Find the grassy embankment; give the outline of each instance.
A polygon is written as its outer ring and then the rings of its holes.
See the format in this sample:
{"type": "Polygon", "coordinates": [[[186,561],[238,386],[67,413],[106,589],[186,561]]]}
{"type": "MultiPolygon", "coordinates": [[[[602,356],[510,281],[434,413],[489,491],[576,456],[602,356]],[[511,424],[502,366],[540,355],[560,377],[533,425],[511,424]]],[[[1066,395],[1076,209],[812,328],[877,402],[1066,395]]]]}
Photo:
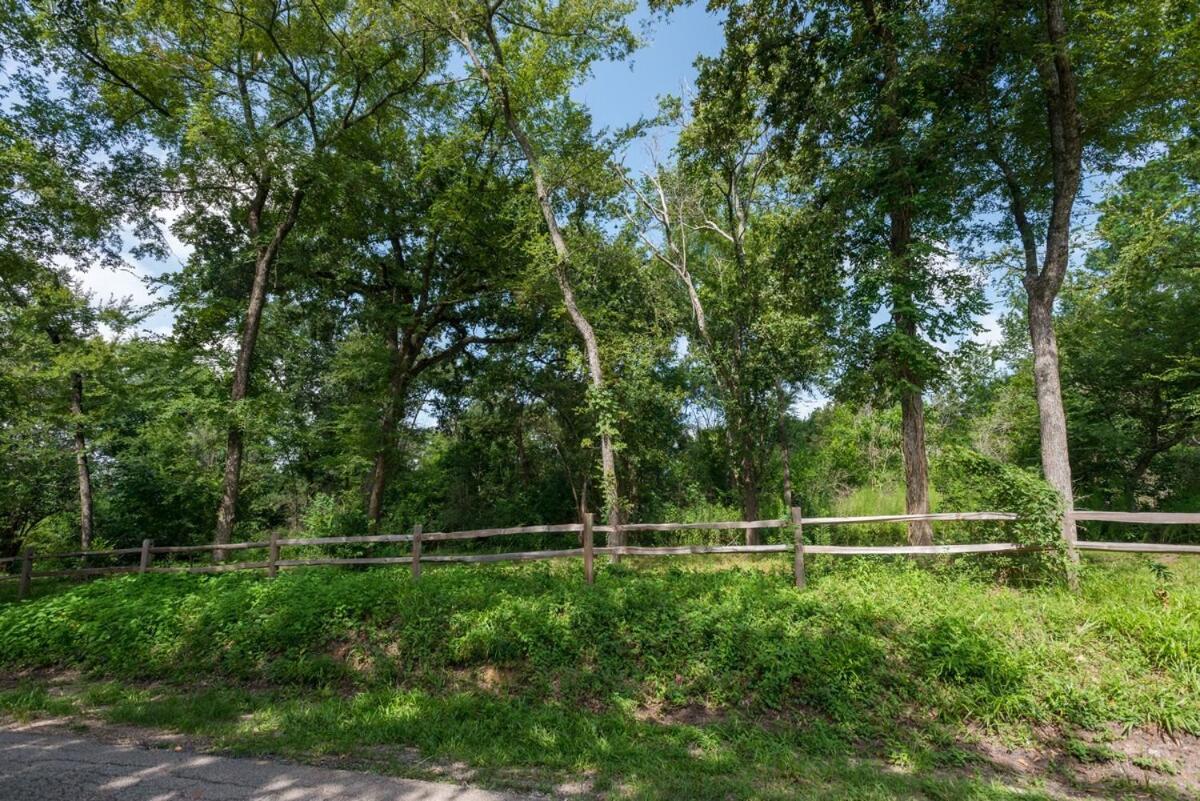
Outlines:
{"type": "MultiPolygon", "coordinates": [[[[415,584],[404,570],[286,572],[273,582],[256,575],[124,577],[73,586],[45,587],[32,601],[0,605],[0,712],[20,717],[55,714],[182,731],[233,752],[359,764],[406,775],[457,775],[486,785],[553,790],[566,783],[600,796],[655,798],[1001,799],[1052,796],[1076,779],[1063,770],[1016,776],[997,770],[990,757],[998,743],[1047,746],[1082,763],[1119,759],[1103,742],[1130,728],[1200,734],[1200,563],[1176,560],[1164,604],[1148,560],[1125,557],[1089,565],[1080,596],[1058,588],[1006,588],[955,569],[815,560],[810,590],[796,593],[780,559],[751,561],[719,571],[713,559],[602,568],[595,587],[584,586],[578,564],[432,568],[415,584]]],[[[1184,798],[1169,759],[1146,765],[1146,783],[1090,787],[1102,797],[1184,798]]]]}

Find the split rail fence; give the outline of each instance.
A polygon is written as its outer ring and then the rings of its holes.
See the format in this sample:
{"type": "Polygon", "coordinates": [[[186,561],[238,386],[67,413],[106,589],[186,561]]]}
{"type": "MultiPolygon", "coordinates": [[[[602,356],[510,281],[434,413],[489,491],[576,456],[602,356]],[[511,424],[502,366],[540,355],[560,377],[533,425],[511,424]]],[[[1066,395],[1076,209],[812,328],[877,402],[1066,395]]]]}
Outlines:
{"type": "MultiPolygon", "coordinates": [[[[1040,547],[1008,542],[914,546],[859,546],[804,544],[803,537],[805,527],[889,523],[971,521],[1014,521],[1016,514],[989,512],[803,518],[799,508],[792,508],[790,519],[681,523],[630,523],[619,526],[621,532],[712,530],[792,529],[793,541],[769,544],[653,546],[620,545],[594,546],[594,533],[613,533],[618,527],[594,524],[591,513],[581,523],[484,529],[449,532],[424,532],[419,524],[410,534],[349,536],[312,538],[284,538],[273,532],[267,541],[187,546],[156,546],[146,538],[140,547],[42,554],[27,548],[20,556],[0,558],[0,564],[20,562],[19,574],[0,574],[0,580],[19,580],[18,598],[27,598],[33,578],[83,577],[129,573],[215,573],[239,570],[264,570],[273,578],[281,568],[339,565],[411,565],[412,577],[419,578],[424,563],[481,563],[582,557],[585,581],[593,584],[595,556],[666,556],[700,554],[746,554],[793,552],[796,587],[805,587],[805,555],[860,556],[994,554],[1032,552],[1040,547]],[[581,547],[504,553],[422,553],[424,544],[430,543],[529,534],[578,534],[581,547]],[[376,543],[409,543],[408,556],[280,558],[281,548],[376,543]],[[221,562],[210,565],[156,565],[153,558],[212,552],[215,556],[225,552],[250,549],[266,550],[266,560],[221,562]],[[85,567],[34,572],[34,559],[57,560],[128,556],[139,554],[138,565],[85,567]]],[[[1101,512],[1076,510],[1068,513],[1076,522],[1088,521],[1162,525],[1167,524],[1200,525],[1200,513],[1101,512]]],[[[1200,554],[1200,545],[1127,542],[1077,541],[1073,547],[1080,551],[1200,554]]]]}

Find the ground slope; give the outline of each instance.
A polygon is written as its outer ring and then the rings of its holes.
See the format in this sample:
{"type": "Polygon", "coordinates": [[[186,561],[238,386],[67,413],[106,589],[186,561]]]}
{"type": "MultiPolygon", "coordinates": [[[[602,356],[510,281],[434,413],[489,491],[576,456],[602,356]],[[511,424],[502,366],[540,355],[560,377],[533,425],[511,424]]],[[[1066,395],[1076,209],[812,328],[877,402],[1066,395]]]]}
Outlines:
{"type": "Polygon", "coordinates": [[[416,583],[402,570],[290,572],[273,581],[250,575],[127,577],[61,589],[21,604],[0,605],[0,664],[9,675],[0,708],[12,716],[66,715],[99,723],[172,728],[198,736],[207,748],[363,765],[404,775],[467,778],[495,786],[565,794],[649,798],[1007,798],[1048,796],[1194,798],[1200,701],[1200,568],[1185,559],[1173,562],[1167,583],[1139,558],[1090,563],[1079,596],[1057,587],[1009,588],[950,564],[816,563],[810,589],[797,593],[780,561],[688,561],[686,570],[643,564],[603,568],[594,587],[582,584],[578,564],[434,568],[416,583]]]}

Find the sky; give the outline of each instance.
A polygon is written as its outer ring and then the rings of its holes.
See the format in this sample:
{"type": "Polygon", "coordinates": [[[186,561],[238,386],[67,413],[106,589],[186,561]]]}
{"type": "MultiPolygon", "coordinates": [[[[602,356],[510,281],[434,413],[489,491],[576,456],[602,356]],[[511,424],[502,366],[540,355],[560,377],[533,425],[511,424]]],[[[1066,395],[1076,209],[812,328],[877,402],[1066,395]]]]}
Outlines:
{"type": "MultiPolygon", "coordinates": [[[[698,56],[714,56],[720,52],[723,41],[721,18],[706,11],[702,2],[684,6],[665,17],[653,18],[643,0],[631,18],[630,28],[642,39],[644,45],[623,61],[604,62],[594,66],[591,77],[572,93],[574,99],[590,110],[595,128],[616,129],[657,113],[659,97],[684,94],[696,77],[694,62],[698,56]]],[[[653,143],[647,141],[630,147],[625,163],[635,171],[649,165],[647,147],[653,143]]],[[[660,130],[658,145],[665,150],[674,143],[660,130]]]]}

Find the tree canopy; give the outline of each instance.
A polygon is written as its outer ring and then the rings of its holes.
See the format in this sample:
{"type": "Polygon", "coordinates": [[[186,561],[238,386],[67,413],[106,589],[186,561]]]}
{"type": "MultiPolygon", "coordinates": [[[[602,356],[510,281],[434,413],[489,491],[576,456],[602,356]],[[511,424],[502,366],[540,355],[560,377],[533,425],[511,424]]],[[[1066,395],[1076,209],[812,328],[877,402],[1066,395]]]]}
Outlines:
{"type": "MultiPolygon", "coordinates": [[[[592,512],[608,522],[780,518],[798,504],[807,512],[944,510],[968,497],[960,478],[1024,485],[1041,474],[1067,507],[1194,510],[1200,491],[1200,147],[1195,122],[1200,70],[1200,17],[1191,3],[1122,1],[910,4],[879,0],[719,0],[723,49],[695,62],[695,82],[626,129],[606,128],[576,91],[599,64],[637,56],[637,8],[625,0],[366,1],[50,3],[0,5],[0,556],[28,545],[220,544],[274,530],[327,534],[564,522],[592,512]],[[186,251],[150,279],[160,301],[154,309],[91,292],[102,272],[165,259],[168,237],[186,251]],[[167,313],[170,330],[146,330],[149,312],[167,313]],[[660,142],[646,165],[629,154],[660,142]]],[[[914,523],[907,539],[930,543],[931,528],[914,523]]],[[[677,2],[651,4],[669,22],[677,2]]],[[[895,538],[886,528],[852,536],[895,538]]]]}

